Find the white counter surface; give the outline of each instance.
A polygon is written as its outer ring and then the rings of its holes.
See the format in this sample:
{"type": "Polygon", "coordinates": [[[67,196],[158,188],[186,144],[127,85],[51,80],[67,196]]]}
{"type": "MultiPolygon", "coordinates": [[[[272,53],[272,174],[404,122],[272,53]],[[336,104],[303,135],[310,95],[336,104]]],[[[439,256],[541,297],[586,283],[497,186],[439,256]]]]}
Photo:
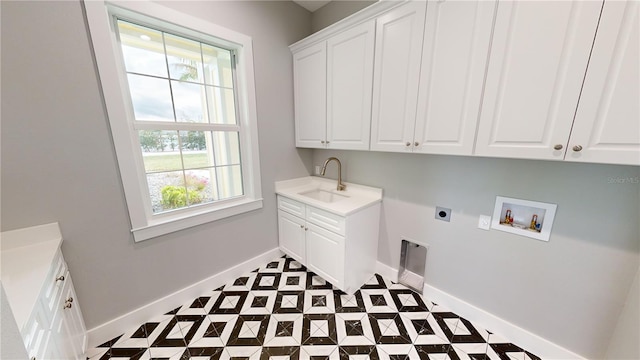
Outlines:
{"type": "Polygon", "coordinates": [[[337,191],[337,180],[311,176],[307,177],[299,178],[289,180],[279,181],[275,183],[275,187],[276,193],[289,198],[341,216],[346,216],[357,211],[374,204],[382,201],[382,189],[361,185],[343,182],[346,186],[345,191],[337,191]],[[329,203],[311,198],[300,194],[315,190],[321,190],[347,197],[338,201],[329,203]]]}
{"type": "Polygon", "coordinates": [[[52,264],[55,255],[63,242],[58,223],[52,223],[44,225],[4,232],[0,233],[0,278],[19,329],[23,327],[30,315],[34,307],[52,264]]]}

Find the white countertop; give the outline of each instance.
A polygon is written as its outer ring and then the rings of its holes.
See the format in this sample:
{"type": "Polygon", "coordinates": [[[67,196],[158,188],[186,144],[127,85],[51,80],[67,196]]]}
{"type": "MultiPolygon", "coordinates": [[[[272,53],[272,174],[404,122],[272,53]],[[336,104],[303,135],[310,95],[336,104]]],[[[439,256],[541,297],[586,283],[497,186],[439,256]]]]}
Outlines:
{"type": "Polygon", "coordinates": [[[55,255],[63,242],[58,223],[52,223],[44,225],[4,232],[0,233],[0,278],[19,329],[23,327],[30,315],[39,296],[55,255]]]}
{"type": "Polygon", "coordinates": [[[346,216],[357,211],[374,204],[382,201],[382,189],[361,185],[343,182],[346,186],[345,191],[337,191],[337,180],[312,176],[299,178],[289,180],[279,181],[275,183],[275,187],[276,193],[289,198],[341,216],[346,216]],[[300,194],[315,190],[321,190],[333,193],[339,195],[346,196],[338,201],[329,203],[311,198],[300,194]]]}

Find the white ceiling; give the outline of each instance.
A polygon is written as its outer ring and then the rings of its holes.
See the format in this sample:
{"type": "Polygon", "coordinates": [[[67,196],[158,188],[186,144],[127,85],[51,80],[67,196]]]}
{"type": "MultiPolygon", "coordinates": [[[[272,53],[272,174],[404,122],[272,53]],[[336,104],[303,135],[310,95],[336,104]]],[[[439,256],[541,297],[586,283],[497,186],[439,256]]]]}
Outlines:
{"type": "Polygon", "coordinates": [[[294,2],[303,7],[311,12],[313,12],[330,2],[332,0],[293,0],[294,2]]]}

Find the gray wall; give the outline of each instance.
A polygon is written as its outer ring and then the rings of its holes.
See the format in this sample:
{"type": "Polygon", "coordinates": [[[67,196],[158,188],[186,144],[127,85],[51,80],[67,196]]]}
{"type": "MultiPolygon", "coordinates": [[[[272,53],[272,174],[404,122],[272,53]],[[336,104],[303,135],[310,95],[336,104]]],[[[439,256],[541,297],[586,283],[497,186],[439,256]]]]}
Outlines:
{"type": "Polygon", "coordinates": [[[2,152],[2,231],[59,221],[64,238],[63,251],[72,274],[87,326],[91,328],[278,246],[274,181],[308,175],[311,152],[294,148],[292,70],[291,56],[287,46],[310,34],[310,13],[291,2],[182,2],[171,5],[253,37],[262,182],[264,209],[138,243],[133,242],[121,184],[80,1],[49,2],[1,1],[2,152]]]}
{"type": "Polygon", "coordinates": [[[640,268],[636,275],[629,293],[624,307],[619,317],[618,322],[608,348],[606,359],[610,360],[635,359],[640,359],[640,342],[637,340],[640,339],[640,268]]]}
{"type": "MultiPolygon", "coordinates": [[[[378,254],[379,261],[397,269],[400,257],[400,242],[404,237],[429,245],[425,281],[435,287],[588,358],[603,358],[609,341],[639,265],[640,241],[640,200],[640,167],[539,161],[371,152],[314,150],[314,165],[321,164],[328,156],[337,156],[343,163],[343,180],[383,188],[384,194],[378,254]],[[492,215],[496,195],[558,204],[550,242],[545,242],[494,230],[486,231],[477,228],[479,214],[492,215]],[[451,223],[434,219],[435,205],[452,208],[451,223]],[[610,183],[612,178],[633,180],[620,183],[610,183]]],[[[326,173],[335,179],[335,168],[331,167],[326,173]]]]}
{"type": "Polygon", "coordinates": [[[377,2],[377,0],[334,0],[312,13],[311,21],[312,31],[316,32],[368,6],[377,2]]]}

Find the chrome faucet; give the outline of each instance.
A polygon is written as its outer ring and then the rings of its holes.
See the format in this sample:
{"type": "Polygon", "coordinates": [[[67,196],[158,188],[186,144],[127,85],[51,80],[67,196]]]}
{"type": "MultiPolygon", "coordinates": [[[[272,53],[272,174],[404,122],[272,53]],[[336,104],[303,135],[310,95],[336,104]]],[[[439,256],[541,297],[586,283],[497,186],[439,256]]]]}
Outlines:
{"type": "Polygon", "coordinates": [[[346,185],[342,183],[341,172],[341,163],[339,159],[335,157],[329,157],[325,162],[322,168],[321,175],[325,177],[326,168],[329,162],[333,160],[337,161],[338,167],[338,177],[337,190],[340,191],[344,191],[346,187],[346,185]]]}

